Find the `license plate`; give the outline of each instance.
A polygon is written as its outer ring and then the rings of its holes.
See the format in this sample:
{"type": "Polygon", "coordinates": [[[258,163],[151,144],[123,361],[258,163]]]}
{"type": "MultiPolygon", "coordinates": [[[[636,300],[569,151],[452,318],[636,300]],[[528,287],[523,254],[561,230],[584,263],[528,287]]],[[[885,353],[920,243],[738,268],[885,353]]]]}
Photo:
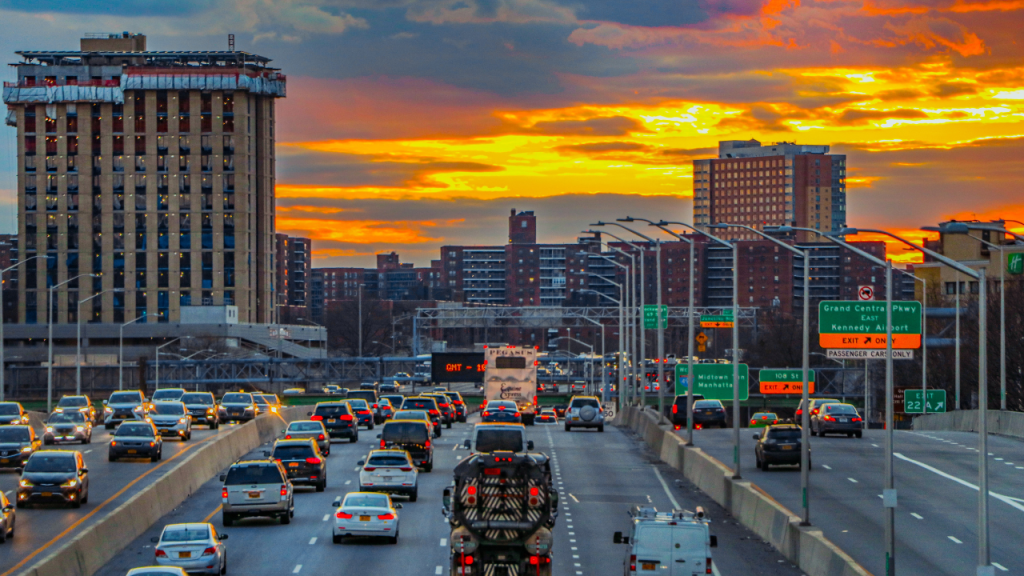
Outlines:
{"type": "Polygon", "coordinates": [[[178,557],[181,558],[191,558],[191,552],[179,552],[178,557]]]}
{"type": "Polygon", "coordinates": [[[334,423],[337,421],[334,419],[328,419],[327,422],[330,423],[334,423]]]}
{"type": "Polygon", "coordinates": [[[656,563],[650,562],[644,562],[641,564],[642,570],[656,570],[656,563]]]}
{"type": "Polygon", "coordinates": [[[9,463],[10,460],[6,458],[2,459],[0,459],[0,463],[5,464],[9,463]]]}
{"type": "Polygon", "coordinates": [[[837,421],[839,422],[843,422],[843,423],[847,422],[847,419],[845,418],[838,418],[837,421]]]}
{"type": "Polygon", "coordinates": [[[782,450],[793,450],[794,446],[790,445],[784,445],[780,448],[782,448],[782,450]]]}
{"type": "Polygon", "coordinates": [[[363,522],[369,522],[371,518],[371,516],[367,515],[361,515],[360,517],[360,521],[363,522]]]}
{"type": "Polygon", "coordinates": [[[138,451],[134,449],[130,449],[126,451],[128,452],[126,453],[131,454],[136,454],[137,452],[138,451]]]}
{"type": "Polygon", "coordinates": [[[298,467],[298,463],[294,462],[290,463],[287,465],[291,468],[296,468],[298,467]]]}
{"type": "Polygon", "coordinates": [[[168,433],[171,431],[168,429],[160,429],[159,432],[162,433],[168,433]]]}
{"type": "Polygon", "coordinates": [[[573,417],[572,420],[574,421],[578,421],[579,419],[579,417],[573,417]]]}
{"type": "Polygon", "coordinates": [[[52,497],[53,493],[51,492],[42,492],[41,496],[42,495],[44,497],[52,497]]]}
{"type": "Polygon", "coordinates": [[[248,498],[252,499],[256,499],[260,498],[261,493],[257,491],[258,492],[249,492],[248,494],[248,498]]]}

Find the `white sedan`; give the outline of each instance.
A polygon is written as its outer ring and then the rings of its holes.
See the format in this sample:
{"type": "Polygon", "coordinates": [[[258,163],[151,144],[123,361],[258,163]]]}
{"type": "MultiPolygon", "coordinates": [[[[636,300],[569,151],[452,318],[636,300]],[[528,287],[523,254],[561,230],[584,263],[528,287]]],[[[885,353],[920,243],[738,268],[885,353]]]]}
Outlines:
{"type": "Polygon", "coordinates": [[[410,502],[416,502],[418,497],[418,471],[407,451],[403,450],[389,449],[391,450],[375,450],[371,451],[366,461],[359,461],[359,465],[364,467],[360,470],[359,478],[361,490],[369,492],[379,492],[408,495],[410,502]]]}
{"type": "Polygon", "coordinates": [[[379,536],[388,537],[390,544],[397,544],[399,535],[399,519],[397,510],[402,508],[402,504],[392,504],[390,496],[386,494],[362,492],[353,492],[346,495],[342,502],[334,502],[333,506],[338,508],[332,530],[334,544],[341,544],[345,537],[372,537],[379,536]]]}
{"type": "Polygon", "coordinates": [[[227,534],[218,534],[211,523],[191,523],[189,524],[174,524],[166,526],[159,538],[152,538],[156,542],[155,553],[156,564],[166,567],[178,567],[192,574],[199,573],[213,575],[224,575],[227,569],[227,553],[223,540],[227,539],[227,534]]]}
{"type": "Polygon", "coordinates": [[[157,566],[150,566],[146,567],[140,567],[131,569],[125,576],[188,576],[186,572],[182,569],[177,567],[157,566]]]}

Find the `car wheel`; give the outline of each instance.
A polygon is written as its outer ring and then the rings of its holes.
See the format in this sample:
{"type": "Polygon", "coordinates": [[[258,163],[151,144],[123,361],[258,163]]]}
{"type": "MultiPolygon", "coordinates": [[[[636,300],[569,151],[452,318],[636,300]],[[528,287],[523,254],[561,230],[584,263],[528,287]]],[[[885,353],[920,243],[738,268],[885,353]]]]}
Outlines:
{"type": "Polygon", "coordinates": [[[159,452],[155,452],[151,457],[151,462],[156,462],[160,460],[160,457],[159,452]]]}
{"type": "Polygon", "coordinates": [[[112,454],[108,454],[108,462],[115,462],[117,459],[117,457],[112,454]]]}
{"type": "Polygon", "coordinates": [[[762,461],[761,465],[761,469],[766,472],[769,471],[770,466],[768,462],[766,461],[762,461]]]}
{"type": "Polygon", "coordinates": [[[755,455],[755,467],[758,469],[762,469],[762,463],[760,459],[755,455]]]}
{"type": "Polygon", "coordinates": [[[858,438],[862,438],[862,432],[859,431],[855,433],[855,437],[858,438]]]}
{"type": "Polygon", "coordinates": [[[409,501],[412,502],[416,502],[418,498],[418,489],[412,492],[409,497],[409,501]]]}
{"type": "Polygon", "coordinates": [[[815,430],[813,426],[811,426],[810,432],[811,436],[817,436],[818,434],[816,430],[815,430]]]}
{"type": "Polygon", "coordinates": [[[389,538],[389,543],[392,544],[397,544],[398,542],[399,536],[399,532],[396,531],[395,536],[389,538]]]}
{"type": "Polygon", "coordinates": [[[82,505],[84,505],[88,504],[89,497],[88,490],[87,492],[86,490],[84,498],[83,496],[80,501],[82,505]]]}
{"type": "Polygon", "coordinates": [[[8,530],[7,526],[3,526],[0,530],[0,544],[6,543],[8,530]]]}
{"type": "Polygon", "coordinates": [[[232,515],[226,512],[222,514],[222,522],[223,526],[228,527],[232,527],[234,519],[232,515]]]}
{"type": "Polygon", "coordinates": [[[432,471],[433,467],[433,463],[432,461],[424,465],[424,471],[428,473],[432,471]]]}
{"type": "Polygon", "coordinates": [[[354,435],[349,439],[350,443],[356,443],[358,440],[358,435],[354,435]]]}
{"type": "Polygon", "coordinates": [[[114,424],[110,423],[106,423],[108,424],[105,424],[105,429],[108,430],[113,430],[114,428],[114,424]]]}
{"type": "Polygon", "coordinates": [[[227,572],[227,563],[226,552],[225,552],[223,561],[220,572],[221,576],[225,575],[227,572]]]}
{"type": "Polygon", "coordinates": [[[326,478],[324,478],[321,482],[317,484],[316,488],[316,492],[324,492],[326,488],[326,478]]]}
{"type": "Polygon", "coordinates": [[[192,435],[191,431],[189,431],[186,436],[185,440],[188,441],[190,441],[192,437],[192,435]]]}
{"type": "Polygon", "coordinates": [[[53,441],[49,439],[45,439],[44,437],[44,445],[52,445],[53,443],[53,441]]]}
{"type": "Polygon", "coordinates": [[[854,433],[852,432],[848,432],[847,435],[848,438],[852,438],[854,435],[854,433]]]}
{"type": "Polygon", "coordinates": [[[82,501],[77,499],[71,503],[71,508],[76,509],[80,509],[82,505],[82,501]]]}
{"type": "Polygon", "coordinates": [[[567,422],[564,426],[564,430],[567,432],[569,432],[571,431],[571,427],[567,422]]]}
{"type": "Polygon", "coordinates": [[[281,516],[280,521],[282,525],[287,525],[291,523],[291,513],[287,512],[281,516]]]}
{"type": "Polygon", "coordinates": [[[342,544],[343,542],[343,536],[336,534],[332,536],[333,542],[335,544],[342,544]]]}
{"type": "Polygon", "coordinates": [[[452,425],[452,422],[450,421],[448,422],[447,422],[445,427],[448,429],[451,429],[452,425]]]}
{"type": "Polygon", "coordinates": [[[368,430],[373,430],[374,428],[374,424],[372,421],[368,426],[368,430]]]}
{"type": "Polygon", "coordinates": [[[602,424],[598,426],[598,432],[602,432],[603,434],[604,429],[604,425],[602,424]]]}

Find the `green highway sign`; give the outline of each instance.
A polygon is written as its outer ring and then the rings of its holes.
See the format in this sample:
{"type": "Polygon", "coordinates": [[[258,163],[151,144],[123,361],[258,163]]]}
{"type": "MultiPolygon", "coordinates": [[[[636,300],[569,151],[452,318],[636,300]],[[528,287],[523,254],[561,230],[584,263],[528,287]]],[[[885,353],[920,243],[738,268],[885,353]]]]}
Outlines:
{"type": "Polygon", "coordinates": [[[904,413],[910,414],[933,413],[943,413],[947,411],[946,406],[946,390],[927,390],[927,404],[922,411],[922,397],[923,391],[920,389],[911,389],[909,388],[904,391],[904,413]]]}
{"type": "MultiPolygon", "coordinates": [[[[644,329],[658,329],[657,320],[657,305],[644,305],[644,329]]],[[[661,305],[661,312],[662,328],[667,328],[668,322],[668,305],[661,305]]]]}
{"type": "MultiPolygon", "coordinates": [[[[759,373],[759,390],[761,394],[802,394],[803,384],[803,369],[761,369],[759,373]]],[[[809,393],[813,394],[815,390],[815,372],[812,368],[808,370],[809,393]]]]}
{"type": "MultiPolygon", "coordinates": [[[[733,364],[694,364],[694,386],[693,393],[703,395],[705,399],[733,400],[733,364]]],[[[685,394],[688,383],[688,364],[676,364],[676,395],[685,394]]],[[[741,401],[749,400],[749,370],[748,365],[740,363],[739,368],[739,377],[740,381],[739,396],[741,401]]]]}
{"type": "MultiPolygon", "coordinates": [[[[831,349],[886,349],[886,303],[882,301],[821,301],[819,305],[819,343],[822,348],[831,349]]],[[[921,347],[922,319],[921,303],[916,301],[893,301],[892,306],[892,329],[893,337],[892,348],[897,349],[915,349],[921,347]]]]}
{"type": "Polygon", "coordinates": [[[1017,252],[1019,253],[1011,253],[1007,255],[1007,273],[1014,275],[1019,275],[1024,273],[1024,253],[1017,252]]]}
{"type": "Polygon", "coordinates": [[[734,324],[734,319],[733,312],[730,308],[722,311],[718,314],[710,314],[701,315],[700,320],[700,326],[703,328],[732,328],[734,324]]]}

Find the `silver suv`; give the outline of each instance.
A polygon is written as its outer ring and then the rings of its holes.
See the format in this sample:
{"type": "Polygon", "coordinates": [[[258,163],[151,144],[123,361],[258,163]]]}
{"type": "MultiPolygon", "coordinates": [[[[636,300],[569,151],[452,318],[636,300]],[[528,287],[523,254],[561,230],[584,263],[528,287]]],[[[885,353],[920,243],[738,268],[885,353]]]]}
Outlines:
{"type": "Polygon", "coordinates": [[[597,428],[599,433],[604,431],[604,416],[599,399],[594,396],[573,396],[566,411],[564,423],[565,431],[571,431],[572,427],[597,428]]]}
{"type": "Polygon", "coordinates": [[[224,526],[231,526],[236,519],[247,517],[270,517],[280,519],[281,524],[289,524],[294,514],[294,495],[293,486],[280,462],[270,460],[254,460],[250,461],[239,461],[232,465],[227,474],[221,475],[220,479],[224,484],[222,491],[222,521],[224,526]]]}

